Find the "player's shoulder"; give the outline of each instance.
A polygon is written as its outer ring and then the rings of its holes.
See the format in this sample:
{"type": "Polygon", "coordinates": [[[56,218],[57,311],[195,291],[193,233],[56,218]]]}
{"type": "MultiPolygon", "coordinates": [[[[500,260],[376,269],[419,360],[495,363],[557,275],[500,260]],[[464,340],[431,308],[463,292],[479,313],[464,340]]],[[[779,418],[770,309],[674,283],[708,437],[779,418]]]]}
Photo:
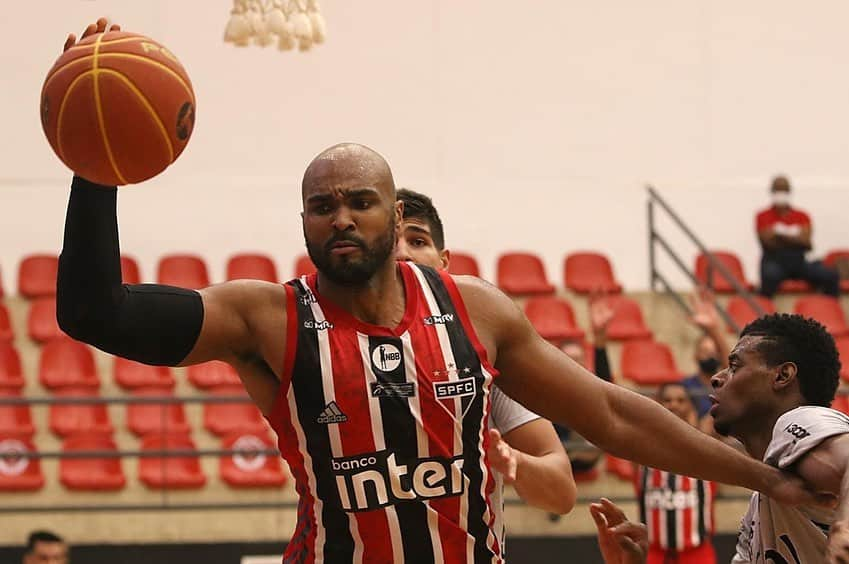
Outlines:
{"type": "Polygon", "coordinates": [[[466,275],[451,275],[451,276],[471,320],[477,325],[484,325],[494,329],[507,328],[522,319],[523,315],[514,302],[507,295],[494,285],[478,277],[466,275]]]}
{"type": "Polygon", "coordinates": [[[769,218],[774,215],[774,210],[772,207],[768,207],[757,212],[756,217],[759,220],[764,220],[769,218]]]}
{"type": "Polygon", "coordinates": [[[779,434],[787,432],[787,428],[794,425],[803,428],[819,429],[825,427],[837,426],[846,428],[849,432],[849,416],[828,407],[818,406],[800,406],[784,413],[777,420],[773,432],[774,437],[779,434]]]}
{"type": "Polygon", "coordinates": [[[765,462],[783,468],[794,463],[822,443],[828,438],[849,433],[849,417],[842,413],[826,407],[816,406],[801,406],[784,413],[777,419],[773,431],[772,439],[765,455],[765,462]]]}

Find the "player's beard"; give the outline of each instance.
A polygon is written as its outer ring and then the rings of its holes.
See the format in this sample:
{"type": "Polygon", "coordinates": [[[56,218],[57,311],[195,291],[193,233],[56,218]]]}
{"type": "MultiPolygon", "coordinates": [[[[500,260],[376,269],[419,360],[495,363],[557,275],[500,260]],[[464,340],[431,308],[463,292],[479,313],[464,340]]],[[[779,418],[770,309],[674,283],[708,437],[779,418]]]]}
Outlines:
{"type": "Polygon", "coordinates": [[[343,232],[338,233],[323,245],[311,243],[305,236],[305,242],[309,256],[319,271],[333,282],[337,284],[349,286],[360,286],[369,281],[374,275],[394,254],[396,239],[394,218],[391,217],[386,230],[370,247],[360,238],[343,232]],[[359,245],[361,251],[359,258],[353,258],[349,255],[334,256],[331,252],[332,245],[339,242],[349,242],[359,245]]]}

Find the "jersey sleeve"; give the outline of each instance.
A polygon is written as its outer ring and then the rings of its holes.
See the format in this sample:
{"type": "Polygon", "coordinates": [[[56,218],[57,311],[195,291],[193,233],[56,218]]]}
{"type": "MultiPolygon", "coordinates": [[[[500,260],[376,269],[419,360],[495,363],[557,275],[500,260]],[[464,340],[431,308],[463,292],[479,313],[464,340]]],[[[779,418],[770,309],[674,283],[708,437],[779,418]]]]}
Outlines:
{"type": "Polygon", "coordinates": [[[837,411],[825,407],[803,406],[790,411],[779,417],[774,428],[772,440],[768,448],[764,461],[779,468],[785,468],[797,462],[806,454],[815,448],[828,438],[849,432],[849,417],[837,411]]]}
{"type": "Polygon", "coordinates": [[[492,405],[492,418],[495,428],[503,435],[504,435],[526,423],[540,418],[540,416],[532,412],[503,393],[497,386],[493,386],[491,399],[492,405]]]}
{"type": "Polygon", "coordinates": [[[771,215],[768,210],[760,211],[756,216],[756,231],[759,232],[764,229],[768,227],[772,224],[771,215]]]}
{"type": "Polygon", "coordinates": [[[758,493],[754,493],[750,499],[750,503],[746,513],[742,519],[735,549],[735,553],[730,564],[749,564],[753,561],[752,558],[751,541],[754,534],[755,520],[755,516],[758,504],[757,497],[758,493]]]}

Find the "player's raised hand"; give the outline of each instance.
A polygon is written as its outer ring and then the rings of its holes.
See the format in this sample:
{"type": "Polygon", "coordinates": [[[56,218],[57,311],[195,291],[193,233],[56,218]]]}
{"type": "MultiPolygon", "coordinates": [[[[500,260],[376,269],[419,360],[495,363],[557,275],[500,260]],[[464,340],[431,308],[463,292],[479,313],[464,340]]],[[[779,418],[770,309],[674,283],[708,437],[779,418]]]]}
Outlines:
{"type": "MultiPolygon", "coordinates": [[[[84,39],[96,33],[102,33],[106,31],[108,26],[108,31],[118,31],[121,29],[119,24],[114,24],[108,25],[108,19],[101,17],[94,23],[88,25],[81,35],[80,39],[84,39]]],[[[65,51],[77,43],[77,37],[73,34],[69,34],[69,35],[65,42],[63,51],[65,51]]]]}
{"type": "Polygon", "coordinates": [[[713,293],[709,290],[702,287],[697,290],[691,297],[691,304],[692,314],[690,319],[693,324],[706,331],[717,330],[721,328],[721,320],[718,311],[716,307],[713,293]]]}
{"type": "Polygon", "coordinates": [[[511,484],[515,482],[517,474],[518,458],[517,452],[505,442],[498,431],[494,429],[489,429],[489,436],[490,442],[488,452],[488,457],[492,468],[503,474],[504,483],[511,484]]]}
{"type": "Polygon", "coordinates": [[[828,536],[828,543],[826,549],[826,564],[849,564],[849,523],[845,520],[838,520],[831,525],[828,536]]]}
{"type": "Polygon", "coordinates": [[[648,548],[648,533],[644,524],[630,522],[621,509],[606,498],[602,498],[599,502],[590,504],[590,512],[596,525],[598,533],[598,542],[605,564],[644,564],[647,558],[648,548]]]}

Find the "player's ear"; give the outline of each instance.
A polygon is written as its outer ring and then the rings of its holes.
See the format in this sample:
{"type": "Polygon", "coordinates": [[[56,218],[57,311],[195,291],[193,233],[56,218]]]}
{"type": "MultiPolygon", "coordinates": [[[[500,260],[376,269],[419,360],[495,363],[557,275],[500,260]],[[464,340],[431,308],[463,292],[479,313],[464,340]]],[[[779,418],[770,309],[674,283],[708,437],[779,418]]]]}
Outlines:
{"type": "Polygon", "coordinates": [[[795,381],[798,372],[798,368],[796,364],[792,362],[786,362],[779,365],[773,380],[773,385],[776,390],[783,389],[785,388],[795,381]]]}
{"type": "Polygon", "coordinates": [[[395,219],[396,229],[400,232],[403,222],[403,218],[404,202],[400,200],[396,200],[394,207],[395,215],[395,219]]]}
{"type": "Polygon", "coordinates": [[[447,270],[450,262],[450,251],[447,249],[443,249],[440,253],[440,259],[443,270],[447,270]]]}

